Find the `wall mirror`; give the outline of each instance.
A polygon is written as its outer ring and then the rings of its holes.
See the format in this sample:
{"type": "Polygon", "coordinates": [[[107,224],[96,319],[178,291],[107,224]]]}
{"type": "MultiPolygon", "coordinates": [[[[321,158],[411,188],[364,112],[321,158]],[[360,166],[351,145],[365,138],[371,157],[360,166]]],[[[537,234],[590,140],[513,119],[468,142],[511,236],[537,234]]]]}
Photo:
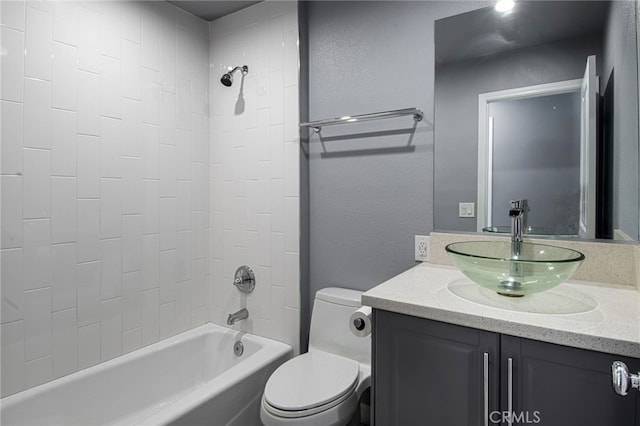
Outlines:
{"type": "Polygon", "coordinates": [[[561,238],[597,238],[638,241],[640,232],[639,169],[638,0],[620,1],[516,1],[512,10],[502,11],[487,7],[438,20],[435,24],[435,123],[434,230],[480,232],[503,232],[508,230],[509,200],[526,199],[528,205],[527,224],[531,235],[550,235],[561,238]]]}

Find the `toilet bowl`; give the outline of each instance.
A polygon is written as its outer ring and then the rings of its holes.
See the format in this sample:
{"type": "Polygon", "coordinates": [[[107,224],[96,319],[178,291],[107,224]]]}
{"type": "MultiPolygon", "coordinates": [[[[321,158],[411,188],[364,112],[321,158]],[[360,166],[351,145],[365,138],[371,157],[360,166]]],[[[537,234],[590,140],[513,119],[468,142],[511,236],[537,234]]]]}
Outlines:
{"type": "Polygon", "coordinates": [[[271,375],[266,384],[261,403],[261,420],[266,426],[287,425],[323,426],[338,425],[343,426],[348,424],[355,415],[359,414],[359,401],[365,390],[370,387],[371,363],[371,336],[357,337],[349,331],[349,319],[352,313],[361,306],[360,299],[362,292],[354,290],[333,287],[322,289],[316,293],[312,315],[309,342],[309,351],[284,363],[271,375]]]}

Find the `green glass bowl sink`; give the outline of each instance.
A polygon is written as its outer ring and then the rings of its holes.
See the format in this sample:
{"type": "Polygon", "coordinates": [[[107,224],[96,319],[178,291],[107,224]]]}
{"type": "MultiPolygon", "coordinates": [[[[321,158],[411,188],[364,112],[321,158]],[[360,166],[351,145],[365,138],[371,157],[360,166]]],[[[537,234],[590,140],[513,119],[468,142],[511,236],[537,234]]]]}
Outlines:
{"type": "Polygon", "coordinates": [[[469,278],[476,283],[484,287],[506,296],[520,296],[545,291],[552,288],[571,277],[585,258],[583,254],[575,250],[543,244],[531,243],[513,243],[509,241],[472,241],[451,243],[445,247],[457,267],[469,278]]]}

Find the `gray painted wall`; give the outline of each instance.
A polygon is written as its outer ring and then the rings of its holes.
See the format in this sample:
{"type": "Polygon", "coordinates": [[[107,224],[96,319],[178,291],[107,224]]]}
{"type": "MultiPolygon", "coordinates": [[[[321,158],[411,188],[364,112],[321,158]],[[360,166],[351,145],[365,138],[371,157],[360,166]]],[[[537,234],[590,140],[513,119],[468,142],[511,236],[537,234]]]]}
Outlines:
{"type": "Polygon", "coordinates": [[[481,59],[475,59],[447,64],[438,67],[435,94],[436,145],[435,154],[436,160],[434,202],[434,230],[454,230],[476,232],[476,218],[458,218],[458,202],[477,202],[478,94],[578,78],[583,76],[587,56],[593,54],[602,57],[598,38],[566,40],[556,43],[526,48],[481,59]]]}
{"type": "Polygon", "coordinates": [[[481,7],[482,3],[357,1],[353,2],[308,2],[309,58],[309,115],[311,120],[410,107],[422,108],[426,119],[413,128],[413,120],[409,117],[323,128],[321,138],[310,131],[309,152],[309,239],[310,273],[308,279],[310,299],[320,287],[339,286],[367,290],[414,265],[414,234],[426,235],[431,231],[433,204],[433,95],[434,57],[433,20],[481,7]]]}
{"type": "MultiPolygon", "coordinates": [[[[301,295],[308,294],[310,304],[317,289],[333,285],[366,290],[413,266],[413,235],[428,234],[432,229],[434,210],[433,178],[434,174],[434,138],[432,124],[434,120],[434,21],[489,5],[489,2],[417,1],[356,1],[352,2],[320,1],[307,3],[308,45],[301,44],[309,58],[309,119],[313,120],[415,106],[425,111],[425,120],[412,129],[413,122],[409,117],[323,128],[322,138],[309,130],[309,141],[304,147],[308,164],[308,274],[303,272],[301,295]]],[[[579,74],[566,75],[560,79],[582,77],[586,50],[580,56],[579,74]]],[[[475,152],[457,149],[458,157],[475,159],[475,152]]],[[[476,174],[475,165],[467,170],[475,184],[476,174]]],[[[302,327],[308,331],[309,316],[302,318],[302,327]]],[[[463,112],[468,105],[459,103],[455,114],[463,112]]],[[[540,57],[534,70],[544,65],[546,61],[540,57]]],[[[302,215],[307,207],[301,206],[302,215]]],[[[474,129],[473,140],[478,136],[474,129]]]]}
{"type": "Polygon", "coordinates": [[[639,236],[639,201],[638,197],[639,189],[638,181],[639,175],[638,162],[639,158],[638,145],[638,76],[635,2],[630,1],[613,2],[605,37],[605,42],[607,54],[604,59],[601,87],[606,88],[613,73],[613,108],[614,112],[613,135],[613,167],[614,171],[613,182],[613,226],[620,229],[628,235],[637,240],[639,236]]]}

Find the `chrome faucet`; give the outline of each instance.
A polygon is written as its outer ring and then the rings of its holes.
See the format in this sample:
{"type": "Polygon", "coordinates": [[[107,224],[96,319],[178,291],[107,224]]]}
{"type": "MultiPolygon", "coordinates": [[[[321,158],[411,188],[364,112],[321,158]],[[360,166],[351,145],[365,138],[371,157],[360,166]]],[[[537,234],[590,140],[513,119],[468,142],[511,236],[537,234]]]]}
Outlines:
{"type": "MultiPolygon", "coordinates": [[[[511,260],[517,260],[520,258],[523,238],[523,225],[526,208],[526,200],[511,200],[510,205],[509,216],[511,220],[511,239],[510,256],[511,260]]],[[[500,294],[509,295],[508,290],[512,291],[518,289],[521,285],[519,278],[523,276],[522,265],[518,262],[512,262],[510,265],[509,277],[500,284],[505,288],[506,292],[500,294]]]]}
{"type": "Polygon", "coordinates": [[[249,313],[247,309],[243,308],[236,312],[228,315],[227,321],[227,325],[232,325],[237,321],[246,319],[249,317],[249,313]]]}
{"type": "Polygon", "coordinates": [[[509,216],[511,220],[511,239],[512,243],[518,243],[522,242],[523,229],[524,225],[524,219],[526,208],[526,200],[511,200],[510,205],[509,216]]]}

